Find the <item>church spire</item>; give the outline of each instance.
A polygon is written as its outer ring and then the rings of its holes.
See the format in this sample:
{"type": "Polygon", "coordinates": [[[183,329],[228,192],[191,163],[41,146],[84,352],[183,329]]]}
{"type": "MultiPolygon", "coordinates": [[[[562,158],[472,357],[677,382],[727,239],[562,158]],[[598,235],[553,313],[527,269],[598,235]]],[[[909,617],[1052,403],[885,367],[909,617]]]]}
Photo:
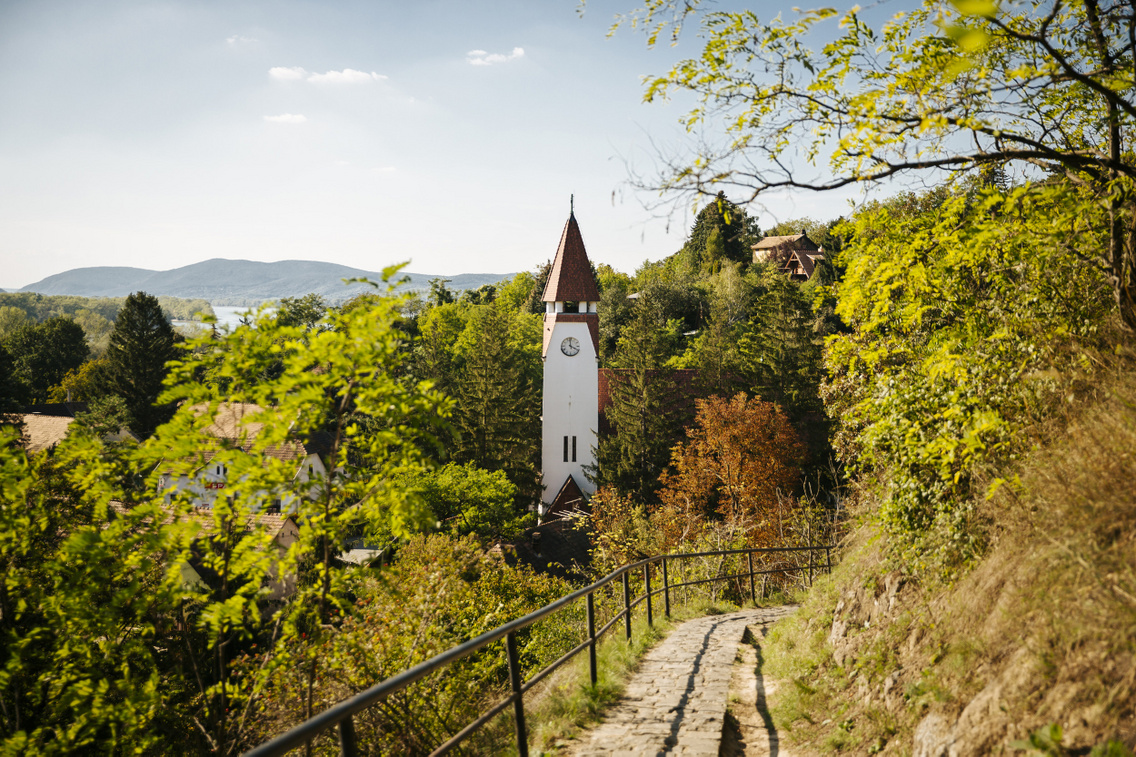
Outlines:
{"type": "Polygon", "coordinates": [[[600,298],[573,208],[565,226],[541,301],[548,302],[566,301],[575,302],[597,302],[600,298]]]}

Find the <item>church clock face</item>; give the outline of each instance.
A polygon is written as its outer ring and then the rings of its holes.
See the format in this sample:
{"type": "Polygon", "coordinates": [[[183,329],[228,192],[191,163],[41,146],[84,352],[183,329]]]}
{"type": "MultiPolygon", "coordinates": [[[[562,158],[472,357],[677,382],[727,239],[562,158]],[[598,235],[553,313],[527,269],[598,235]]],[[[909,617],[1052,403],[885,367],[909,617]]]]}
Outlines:
{"type": "Polygon", "coordinates": [[[570,357],[579,353],[580,349],[579,341],[573,337],[566,337],[561,343],[560,348],[563,354],[570,357]]]}

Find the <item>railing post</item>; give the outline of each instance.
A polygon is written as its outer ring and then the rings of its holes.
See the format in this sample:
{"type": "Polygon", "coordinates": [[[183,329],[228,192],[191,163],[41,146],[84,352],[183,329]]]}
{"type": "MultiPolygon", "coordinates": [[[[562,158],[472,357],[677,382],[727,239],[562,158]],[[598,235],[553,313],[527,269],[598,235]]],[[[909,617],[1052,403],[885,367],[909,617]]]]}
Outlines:
{"type": "Polygon", "coordinates": [[[515,632],[509,632],[506,637],[506,648],[510,680],[510,684],[514,699],[515,724],[518,754],[522,757],[528,757],[528,750],[523,701],[523,693],[521,689],[520,668],[516,645],[515,632]]]}
{"type": "Polygon", "coordinates": [[[826,554],[827,573],[831,574],[832,567],[831,560],[831,549],[828,547],[825,548],[826,554]]]}
{"type": "Polygon", "coordinates": [[[751,601],[756,607],[757,603],[756,599],[754,566],[752,549],[748,552],[749,574],[749,578],[751,593],[751,601]]]}
{"type": "Polygon", "coordinates": [[[650,567],[649,562],[644,568],[645,590],[648,625],[653,627],[653,614],[651,590],[650,567]]]}
{"type": "Polygon", "coordinates": [[[662,562],[662,569],[664,585],[665,616],[669,619],[671,613],[670,602],[670,591],[668,575],[667,561],[666,557],[663,557],[662,562]]]}
{"type": "Polygon", "coordinates": [[[355,730],[353,724],[353,718],[349,716],[338,723],[338,730],[340,745],[340,757],[354,757],[358,754],[357,747],[355,730]]]}
{"type": "Polygon", "coordinates": [[[589,660],[590,678],[592,686],[597,685],[597,661],[595,627],[594,593],[589,593],[587,596],[586,608],[587,606],[587,631],[590,642],[589,649],[589,660]]]}
{"type": "Polygon", "coordinates": [[[808,552],[809,586],[812,588],[814,576],[814,548],[810,545],[808,552]]]}
{"type": "Polygon", "coordinates": [[[625,633],[627,641],[630,642],[632,637],[630,600],[628,571],[624,571],[622,575],[622,582],[624,605],[625,633]]]}

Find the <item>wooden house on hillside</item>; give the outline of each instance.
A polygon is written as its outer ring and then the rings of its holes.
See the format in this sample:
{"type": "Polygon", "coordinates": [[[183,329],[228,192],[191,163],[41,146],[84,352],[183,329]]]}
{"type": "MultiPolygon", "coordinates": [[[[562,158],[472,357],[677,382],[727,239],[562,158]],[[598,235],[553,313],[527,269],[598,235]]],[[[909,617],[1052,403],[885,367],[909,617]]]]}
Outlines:
{"type": "Polygon", "coordinates": [[[753,262],[771,262],[777,265],[779,269],[795,280],[808,280],[812,275],[818,262],[824,260],[823,252],[816,243],[809,238],[803,229],[799,235],[769,236],[753,245],[753,262]]]}
{"type": "Polygon", "coordinates": [[[788,260],[781,266],[781,271],[787,274],[792,280],[806,281],[811,278],[817,265],[825,259],[822,252],[812,253],[794,250],[790,255],[788,260]]]}

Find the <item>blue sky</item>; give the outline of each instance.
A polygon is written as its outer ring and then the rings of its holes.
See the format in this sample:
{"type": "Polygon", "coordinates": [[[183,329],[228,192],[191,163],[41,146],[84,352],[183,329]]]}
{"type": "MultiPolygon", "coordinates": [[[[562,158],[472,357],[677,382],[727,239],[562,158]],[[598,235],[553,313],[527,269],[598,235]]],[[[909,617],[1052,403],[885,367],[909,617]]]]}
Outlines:
{"type": "MultiPolygon", "coordinates": [[[[696,40],[649,50],[642,36],[625,29],[607,37],[614,14],[631,10],[635,2],[589,2],[582,16],[575,0],[417,0],[413,2],[130,2],[9,2],[0,5],[0,287],[19,287],[76,266],[121,265],[163,270],[215,257],[261,260],[314,259],[374,270],[404,259],[415,272],[442,274],[528,270],[553,255],[572,195],[590,257],[627,272],[680,248],[691,217],[657,218],[642,205],[654,199],[627,186],[628,163],[649,172],[655,144],[675,144],[684,137],[676,121],[683,103],[643,105],[641,79],[694,52],[696,40]]],[[[778,197],[760,217],[762,226],[800,214],[829,219],[847,211],[847,195],[778,197]]]]}

